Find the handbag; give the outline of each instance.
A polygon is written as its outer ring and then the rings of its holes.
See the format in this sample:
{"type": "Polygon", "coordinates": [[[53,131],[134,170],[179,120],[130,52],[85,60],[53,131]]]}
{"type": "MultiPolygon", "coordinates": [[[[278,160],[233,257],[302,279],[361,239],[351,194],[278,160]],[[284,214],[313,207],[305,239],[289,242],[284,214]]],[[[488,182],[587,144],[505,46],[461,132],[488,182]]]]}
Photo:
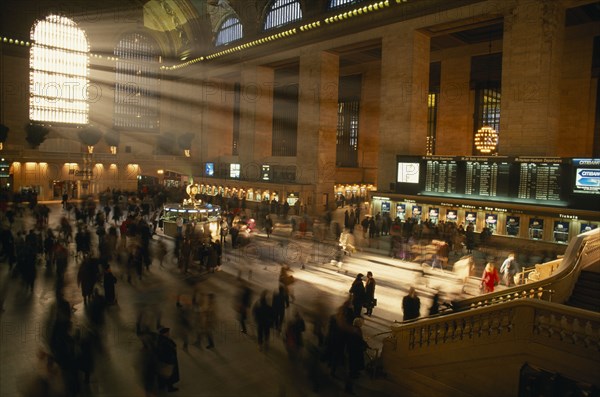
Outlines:
{"type": "Polygon", "coordinates": [[[373,307],[376,307],[377,305],[377,298],[374,298],[372,302],[373,307]]]}

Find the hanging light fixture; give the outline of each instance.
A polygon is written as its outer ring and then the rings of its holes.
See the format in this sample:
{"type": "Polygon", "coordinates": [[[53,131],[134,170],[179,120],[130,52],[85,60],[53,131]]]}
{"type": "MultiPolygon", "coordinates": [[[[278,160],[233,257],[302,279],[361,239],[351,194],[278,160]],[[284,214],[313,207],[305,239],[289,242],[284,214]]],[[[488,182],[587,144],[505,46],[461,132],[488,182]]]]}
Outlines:
{"type": "MultiPolygon", "coordinates": [[[[489,114],[483,112],[485,116],[485,119],[482,126],[477,131],[474,137],[474,144],[476,149],[483,154],[488,154],[495,151],[498,143],[498,134],[489,121],[489,114]]],[[[486,85],[483,95],[484,105],[487,101],[486,96],[490,96],[490,68],[488,64],[488,73],[486,85]]],[[[494,98],[494,114],[497,114],[497,106],[498,102],[497,98],[494,98]]],[[[490,36],[488,56],[491,56],[492,37],[490,36]]]]}

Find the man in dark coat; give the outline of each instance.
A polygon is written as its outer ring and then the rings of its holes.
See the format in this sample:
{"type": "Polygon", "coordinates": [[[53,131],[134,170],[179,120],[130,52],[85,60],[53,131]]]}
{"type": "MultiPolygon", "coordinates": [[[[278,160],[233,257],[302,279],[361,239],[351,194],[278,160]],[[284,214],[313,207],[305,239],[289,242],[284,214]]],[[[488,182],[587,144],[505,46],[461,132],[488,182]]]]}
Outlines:
{"type": "Polygon", "coordinates": [[[159,375],[158,380],[158,385],[161,390],[166,387],[167,391],[171,392],[179,390],[174,385],[180,381],[177,354],[176,344],[170,337],[170,328],[160,328],[156,346],[156,355],[158,362],[159,375]]]}
{"type": "Polygon", "coordinates": [[[365,368],[364,354],[368,346],[365,340],[364,340],[361,327],[362,327],[363,322],[362,318],[355,318],[351,328],[348,333],[347,346],[349,375],[346,381],[346,387],[345,385],[346,392],[353,393],[353,380],[359,377],[360,371],[365,368]]]}
{"type": "Polygon", "coordinates": [[[117,284],[117,279],[114,275],[111,270],[110,265],[106,265],[104,269],[103,285],[104,289],[104,295],[106,303],[110,305],[117,303],[116,299],[115,286],[116,282],[117,284]]]}
{"type": "Polygon", "coordinates": [[[420,299],[416,294],[415,287],[410,287],[409,292],[403,299],[402,304],[404,316],[403,319],[405,321],[418,318],[420,315],[420,299]]]}
{"type": "Polygon", "coordinates": [[[277,331],[281,332],[286,309],[285,302],[285,291],[284,287],[280,285],[278,291],[273,294],[272,301],[272,306],[274,318],[274,326],[277,331]]]}
{"type": "Polygon", "coordinates": [[[92,295],[94,290],[94,286],[98,279],[98,263],[96,259],[87,258],[82,261],[77,277],[78,284],[81,288],[82,296],[84,300],[84,304],[88,304],[92,295]]]}
{"type": "Polygon", "coordinates": [[[365,304],[366,310],[365,314],[371,317],[373,309],[375,305],[375,295],[374,297],[375,292],[376,282],[371,271],[367,272],[367,279],[365,287],[365,304]]]}
{"type": "Polygon", "coordinates": [[[359,317],[366,298],[365,288],[362,281],[363,274],[359,273],[356,277],[349,291],[352,296],[352,303],[354,311],[354,316],[359,317]]]}
{"type": "Polygon", "coordinates": [[[9,226],[5,226],[0,229],[0,255],[5,256],[7,261],[8,261],[10,270],[11,270],[16,261],[15,246],[15,240],[11,230],[9,226]]]}
{"type": "Polygon", "coordinates": [[[267,292],[266,290],[261,293],[260,299],[255,304],[253,308],[253,313],[255,321],[257,325],[257,334],[259,349],[262,350],[264,345],[266,350],[268,347],[270,333],[270,329],[273,323],[273,312],[272,308],[267,301],[267,292]]]}
{"type": "Polygon", "coordinates": [[[246,322],[248,309],[250,305],[252,292],[248,285],[241,280],[240,281],[240,286],[237,298],[236,306],[235,308],[238,314],[238,319],[240,323],[242,333],[247,333],[246,322]]]}

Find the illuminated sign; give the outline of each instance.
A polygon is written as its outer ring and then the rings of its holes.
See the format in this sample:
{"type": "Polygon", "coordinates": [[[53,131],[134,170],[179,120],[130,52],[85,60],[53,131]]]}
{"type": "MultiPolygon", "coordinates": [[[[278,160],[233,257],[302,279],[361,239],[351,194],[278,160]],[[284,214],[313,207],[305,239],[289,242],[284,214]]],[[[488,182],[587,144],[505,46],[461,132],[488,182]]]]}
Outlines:
{"type": "Polygon", "coordinates": [[[212,162],[208,162],[206,163],[205,164],[205,175],[208,176],[214,176],[214,163],[212,162]]]}
{"type": "Polygon", "coordinates": [[[419,182],[420,170],[420,166],[419,162],[398,162],[398,171],[397,182],[402,183],[418,184],[419,182]]]}

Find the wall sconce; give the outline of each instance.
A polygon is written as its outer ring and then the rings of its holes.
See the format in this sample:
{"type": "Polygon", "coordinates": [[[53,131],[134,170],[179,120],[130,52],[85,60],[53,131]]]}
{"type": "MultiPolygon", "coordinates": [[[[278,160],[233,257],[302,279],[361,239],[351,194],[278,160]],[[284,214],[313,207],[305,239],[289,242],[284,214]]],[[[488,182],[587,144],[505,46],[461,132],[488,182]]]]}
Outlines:
{"type": "Polygon", "coordinates": [[[88,154],[93,154],[94,148],[94,146],[87,146],[88,154]]]}
{"type": "Polygon", "coordinates": [[[184,149],[184,153],[185,157],[189,157],[191,156],[190,149],[184,149]]]}
{"type": "Polygon", "coordinates": [[[117,153],[117,146],[110,146],[110,150],[111,154],[116,155],[117,153]]]}

